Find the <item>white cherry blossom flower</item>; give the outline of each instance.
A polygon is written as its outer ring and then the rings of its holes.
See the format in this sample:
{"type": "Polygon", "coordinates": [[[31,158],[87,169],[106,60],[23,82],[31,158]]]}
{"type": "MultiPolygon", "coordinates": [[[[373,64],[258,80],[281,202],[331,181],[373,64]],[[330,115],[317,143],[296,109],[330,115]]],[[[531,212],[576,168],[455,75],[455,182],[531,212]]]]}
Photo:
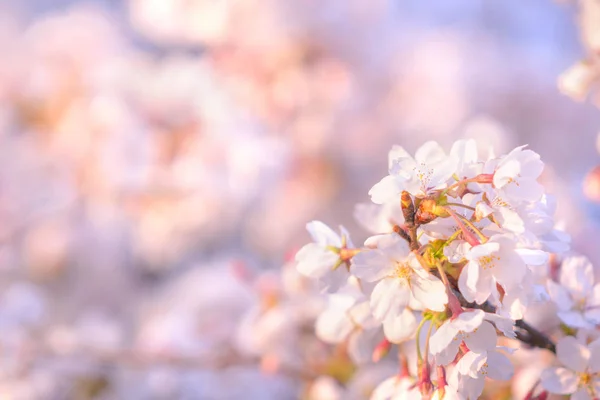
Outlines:
{"type": "Polygon", "coordinates": [[[462,271],[459,280],[459,287],[461,292],[468,301],[480,304],[486,301],[492,293],[496,293],[496,283],[500,284],[507,293],[519,287],[527,273],[527,265],[542,265],[548,260],[548,254],[539,250],[517,248],[517,244],[511,237],[504,235],[494,235],[486,242],[471,248],[466,255],[468,262],[462,271]]]}
{"type": "Polygon", "coordinates": [[[365,229],[374,234],[392,233],[395,225],[403,225],[405,222],[400,203],[397,198],[392,201],[383,204],[363,203],[355,205],[354,216],[357,222],[365,229]]]}
{"type": "Polygon", "coordinates": [[[438,143],[430,140],[420,147],[416,152],[414,158],[410,157],[402,157],[395,160],[391,170],[392,174],[400,178],[406,191],[416,197],[425,197],[431,191],[445,188],[457,167],[458,161],[453,155],[447,155],[438,143]]]}
{"type": "Polygon", "coordinates": [[[370,400],[420,400],[422,397],[417,386],[415,386],[415,379],[409,376],[398,376],[398,375],[389,378],[380,383],[374,390],[371,395],[370,400]]]}
{"type": "Polygon", "coordinates": [[[567,325],[576,328],[584,328],[591,329],[600,323],[600,283],[594,284],[594,273],[593,266],[587,258],[582,256],[574,256],[564,259],[560,271],[559,284],[549,279],[547,283],[548,292],[552,301],[556,304],[558,310],[557,314],[561,321],[567,325]]]}
{"type": "Polygon", "coordinates": [[[482,172],[484,163],[479,160],[476,140],[471,139],[464,140],[459,140],[454,143],[449,154],[457,160],[456,172],[455,172],[459,179],[466,179],[474,177],[482,172]]]}
{"type": "Polygon", "coordinates": [[[519,234],[525,231],[524,221],[516,210],[507,200],[502,197],[502,193],[492,189],[490,186],[487,186],[482,194],[480,194],[479,199],[475,204],[477,219],[487,218],[491,215],[498,225],[507,231],[519,234]]]}
{"type": "Polygon", "coordinates": [[[329,343],[341,343],[355,330],[364,326],[373,325],[369,306],[368,299],[362,299],[351,294],[343,293],[336,293],[330,295],[328,299],[328,306],[319,316],[316,321],[315,326],[317,336],[322,340],[329,343]]]}
{"type": "Polygon", "coordinates": [[[371,189],[369,193],[373,202],[381,204],[394,199],[404,190],[417,197],[424,197],[432,191],[445,188],[457,167],[458,160],[452,155],[447,155],[437,142],[428,141],[416,151],[414,159],[404,151],[397,150],[390,157],[396,157],[389,168],[389,175],[384,178],[371,189]]]}
{"type": "Polygon", "coordinates": [[[431,400],[464,400],[464,397],[460,394],[456,388],[449,384],[444,387],[443,395],[440,389],[435,390],[432,395],[431,400]]]}
{"type": "Polygon", "coordinates": [[[430,352],[435,358],[437,363],[441,365],[446,365],[453,361],[457,354],[461,343],[464,343],[470,350],[480,352],[496,347],[497,337],[496,330],[492,324],[484,320],[486,314],[481,310],[464,311],[459,315],[444,322],[431,337],[430,342],[430,352]]]}
{"type": "Polygon", "coordinates": [[[360,364],[370,361],[374,348],[382,339],[380,324],[372,316],[369,303],[369,299],[360,292],[357,287],[349,284],[337,293],[329,295],[328,306],[318,317],[315,324],[316,336],[325,342],[334,344],[347,342],[349,354],[355,363],[360,364]]]}
{"type": "Polygon", "coordinates": [[[310,243],[301,248],[296,255],[297,269],[301,274],[314,279],[318,279],[324,288],[330,292],[334,292],[346,282],[348,278],[348,259],[344,259],[343,250],[351,249],[354,247],[346,230],[340,226],[341,236],[337,234],[326,225],[319,221],[313,221],[307,224],[307,228],[315,243],[310,243]]]}
{"type": "Polygon", "coordinates": [[[510,380],[514,373],[514,367],[508,357],[498,350],[499,348],[494,348],[486,351],[480,352],[469,351],[462,356],[455,368],[455,372],[449,380],[467,400],[473,400],[478,399],[483,390],[486,378],[503,381],[510,380]]]}
{"type": "Polygon", "coordinates": [[[376,319],[384,323],[384,331],[394,338],[411,336],[416,326],[414,317],[408,308],[412,297],[425,307],[435,311],[443,311],[448,300],[445,288],[442,282],[423,268],[413,253],[411,253],[406,242],[394,234],[373,237],[368,242],[378,248],[364,251],[355,256],[352,261],[351,272],[359,278],[369,282],[377,282],[371,294],[370,304],[373,315],[376,319]]]}
{"type": "Polygon", "coordinates": [[[547,391],[557,394],[567,394],[571,395],[571,399],[578,400],[591,400],[600,397],[600,339],[592,342],[588,347],[581,343],[573,336],[566,336],[558,341],[556,348],[556,354],[558,359],[564,367],[555,367],[544,370],[541,376],[541,384],[547,391]]]}
{"type": "Polygon", "coordinates": [[[494,187],[501,190],[503,194],[507,199],[517,201],[536,201],[540,199],[544,192],[542,185],[537,180],[541,174],[545,164],[540,159],[540,155],[531,150],[525,149],[526,145],[516,148],[498,161],[494,160],[493,163],[497,163],[494,168],[493,181],[494,187]]]}

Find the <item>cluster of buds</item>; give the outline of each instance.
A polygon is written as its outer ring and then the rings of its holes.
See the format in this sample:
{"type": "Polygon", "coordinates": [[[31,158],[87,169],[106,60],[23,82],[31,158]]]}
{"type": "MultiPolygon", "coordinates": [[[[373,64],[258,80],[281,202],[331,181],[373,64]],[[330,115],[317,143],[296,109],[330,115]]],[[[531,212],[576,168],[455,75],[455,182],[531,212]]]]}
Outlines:
{"type": "MultiPolygon", "coordinates": [[[[399,374],[381,383],[372,394],[372,399],[407,398],[474,399],[481,397],[486,379],[510,380],[514,371],[510,356],[516,349],[503,344],[520,343],[553,351],[566,366],[575,365],[564,360],[563,342],[577,340],[568,335],[557,344],[522,319],[531,304],[556,302],[566,333],[593,331],[600,322],[600,287],[592,285],[591,266],[583,258],[566,259],[561,284],[552,280],[548,271],[550,255],[565,252],[569,247],[569,237],[554,228],[554,203],[538,181],[544,166],[537,153],[523,145],[500,157],[491,154],[481,158],[474,140],[460,140],[446,153],[437,142],[428,142],[418,149],[414,157],[397,145],[389,152],[389,173],[369,191],[373,204],[357,205],[355,216],[362,225],[373,233],[361,247],[355,247],[343,226],[339,234],[317,220],[307,225],[314,242],[303,247],[296,255],[298,272],[318,281],[329,298],[330,306],[317,321],[316,332],[323,340],[334,343],[347,343],[351,358],[360,365],[370,348],[374,362],[384,357],[397,345],[401,361],[399,374]],[[406,366],[407,355],[415,350],[413,375],[406,366]],[[572,273],[586,264],[587,272],[572,273]],[[587,283],[578,283],[583,275],[587,283]]],[[[544,370],[535,395],[545,397],[547,392],[572,393],[581,388],[593,398],[600,394],[594,383],[598,372],[599,355],[594,360],[594,334],[578,341],[582,361],[571,372],[553,369],[544,370]],[[564,387],[561,377],[569,373],[571,387],[564,387]]]]}

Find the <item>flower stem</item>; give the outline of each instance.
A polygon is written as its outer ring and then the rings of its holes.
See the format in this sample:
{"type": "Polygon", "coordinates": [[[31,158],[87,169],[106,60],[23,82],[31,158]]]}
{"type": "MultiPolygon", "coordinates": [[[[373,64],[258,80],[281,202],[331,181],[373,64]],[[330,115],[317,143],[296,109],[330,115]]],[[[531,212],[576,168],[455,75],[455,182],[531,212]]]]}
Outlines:
{"type": "Polygon", "coordinates": [[[419,364],[422,360],[422,356],[420,348],[420,333],[427,319],[423,318],[419,324],[416,331],[415,342],[417,354],[419,364]]]}
{"type": "Polygon", "coordinates": [[[465,208],[474,211],[476,211],[476,208],[474,207],[463,204],[457,203],[447,203],[444,205],[449,206],[455,206],[465,208]]]}

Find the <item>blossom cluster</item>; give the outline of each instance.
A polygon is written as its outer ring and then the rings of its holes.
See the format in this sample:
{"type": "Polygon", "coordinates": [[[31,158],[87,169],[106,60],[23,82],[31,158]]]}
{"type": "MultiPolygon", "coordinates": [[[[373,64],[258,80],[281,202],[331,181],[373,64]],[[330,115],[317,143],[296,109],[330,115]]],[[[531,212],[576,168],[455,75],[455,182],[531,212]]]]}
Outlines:
{"type": "Polygon", "coordinates": [[[372,203],[357,205],[355,217],[372,235],[360,246],[355,246],[344,227],[337,233],[322,222],[314,221],[306,226],[314,241],[299,250],[296,256],[297,268],[300,273],[317,281],[328,299],[328,307],[316,321],[316,333],[323,341],[346,344],[351,359],[360,366],[367,353],[375,360],[381,359],[397,344],[400,372],[380,384],[372,393],[372,399],[435,398],[454,399],[478,399],[482,394],[486,380],[510,380],[514,373],[511,354],[534,347],[553,351],[566,368],[550,368],[542,372],[540,380],[526,396],[546,396],[547,392],[573,394],[573,398],[594,398],[600,396],[600,342],[595,341],[600,320],[600,284],[594,285],[593,267],[583,256],[569,256],[557,267],[559,255],[569,250],[569,236],[554,227],[554,200],[538,181],[544,167],[539,155],[525,146],[518,147],[504,155],[480,154],[474,140],[458,140],[447,153],[438,143],[431,141],[421,146],[413,156],[400,146],[393,147],[388,157],[389,173],[369,190],[372,203]],[[524,321],[531,306],[554,304],[562,325],[562,337],[556,346],[550,337],[524,321]],[[416,352],[415,367],[411,369],[407,364],[409,350],[416,352]],[[513,346],[520,341],[522,348],[513,346]]]}

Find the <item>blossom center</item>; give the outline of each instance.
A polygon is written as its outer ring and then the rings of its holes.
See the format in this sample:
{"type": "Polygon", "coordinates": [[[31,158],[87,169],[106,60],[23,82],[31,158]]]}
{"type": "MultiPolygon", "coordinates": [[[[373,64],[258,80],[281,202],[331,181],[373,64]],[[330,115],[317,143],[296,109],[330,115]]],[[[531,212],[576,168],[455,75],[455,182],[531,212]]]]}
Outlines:
{"type": "Polygon", "coordinates": [[[499,197],[495,197],[493,201],[492,200],[492,205],[499,207],[508,207],[508,203],[506,201],[499,197]]]}
{"type": "Polygon", "coordinates": [[[413,170],[416,174],[416,176],[421,183],[422,188],[425,189],[428,187],[430,181],[433,174],[434,170],[426,167],[428,166],[424,163],[420,163],[419,167],[414,167],[413,170]]]}
{"type": "Polygon", "coordinates": [[[596,374],[593,374],[588,372],[578,373],[579,382],[578,380],[579,387],[580,386],[591,388],[592,382],[596,374]]]}
{"type": "Polygon", "coordinates": [[[500,257],[495,255],[486,255],[488,256],[479,257],[478,261],[482,269],[486,270],[495,267],[497,261],[500,261],[500,257]]]}
{"type": "Polygon", "coordinates": [[[406,263],[397,263],[397,264],[394,271],[394,276],[400,279],[403,279],[409,281],[412,274],[412,268],[406,263]]]}
{"type": "Polygon", "coordinates": [[[520,184],[518,180],[516,179],[521,177],[521,174],[517,174],[514,178],[512,177],[508,178],[508,184],[514,183],[516,186],[520,186],[520,184]]]}
{"type": "Polygon", "coordinates": [[[473,331],[469,332],[467,332],[460,330],[454,339],[455,341],[457,340],[464,341],[462,340],[467,339],[470,337],[471,333],[473,333],[477,332],[478,328],[475,328],[473,331]]]}
{"type": "Polygon", "coordinates": [[[486,376],[488,373],[488,369],[489,365],[486,360],[486,362],[484,362],[479,372],[480,372],[481,375],[486,376]]]}

